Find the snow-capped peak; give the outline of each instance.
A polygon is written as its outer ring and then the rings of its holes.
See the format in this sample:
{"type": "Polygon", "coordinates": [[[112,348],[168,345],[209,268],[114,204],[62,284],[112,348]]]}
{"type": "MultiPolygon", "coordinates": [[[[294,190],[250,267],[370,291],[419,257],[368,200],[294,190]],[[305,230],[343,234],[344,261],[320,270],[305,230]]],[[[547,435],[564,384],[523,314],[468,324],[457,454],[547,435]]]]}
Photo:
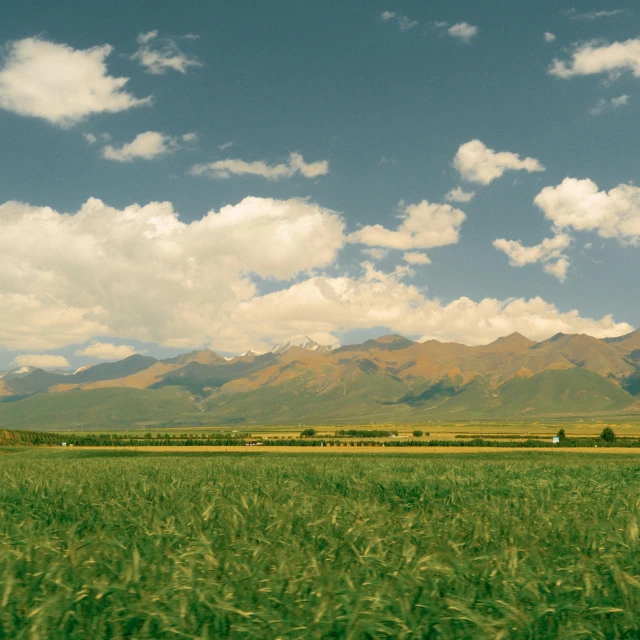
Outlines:
{"type": "Polygon", "coordinates": [[[337,342],[330,345],[323,345],[310,338],[307,336],[295,336],[275,346],[271,350],[271,352],[277,354],[283,353],[292,347],[297,347],[311,351],[328,352],[340,346],[337,342]]]}
{"type": "Polygon", "coordinates": [[[92,367],[94,365],[87,365],[79,367],[77,370],[74,371],[72,375],[74,375],[86,370],[92,367]]]}

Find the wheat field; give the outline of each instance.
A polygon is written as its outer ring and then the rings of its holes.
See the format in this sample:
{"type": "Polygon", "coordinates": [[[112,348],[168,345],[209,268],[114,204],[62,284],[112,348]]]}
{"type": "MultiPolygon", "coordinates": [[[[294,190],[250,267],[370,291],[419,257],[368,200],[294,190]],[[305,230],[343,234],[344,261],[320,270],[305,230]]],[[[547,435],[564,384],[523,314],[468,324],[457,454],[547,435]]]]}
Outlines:
{"type": "Polygon", "coordinates": [[[159,452],[13,449],[0,457],[0,637],[37,639],[164,638],[631,638],[640,636],[640,464],[636,457],[512,451],[480,455],[340,455],[169,453],[159,452]]]}

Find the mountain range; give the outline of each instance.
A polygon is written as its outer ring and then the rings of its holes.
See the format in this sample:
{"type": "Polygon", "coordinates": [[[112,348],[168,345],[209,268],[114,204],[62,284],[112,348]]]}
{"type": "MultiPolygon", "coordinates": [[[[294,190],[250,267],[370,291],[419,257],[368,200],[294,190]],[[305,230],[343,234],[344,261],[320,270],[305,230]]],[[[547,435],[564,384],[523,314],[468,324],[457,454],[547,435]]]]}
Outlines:
{"type": "Polygon", "coordinates": [[[330,348],[306,338],[289,341],[264,354],[249,352],[229,359],[209,350],[195,351],[164,360],[136,354],[122,360],[85,367],[73,373],[23,367],[0,376],[0,427],[32,429],[110,429],[183,426],[265,424],[321,424],[483,419],[529,419],[545,417],[640,415],[640,329],[619,338],[598,339],[582,334],[559,334],[539,343],[515,333],[480,347],[432,340],[420,343],[393,334],[359,344],[330,348]]]}

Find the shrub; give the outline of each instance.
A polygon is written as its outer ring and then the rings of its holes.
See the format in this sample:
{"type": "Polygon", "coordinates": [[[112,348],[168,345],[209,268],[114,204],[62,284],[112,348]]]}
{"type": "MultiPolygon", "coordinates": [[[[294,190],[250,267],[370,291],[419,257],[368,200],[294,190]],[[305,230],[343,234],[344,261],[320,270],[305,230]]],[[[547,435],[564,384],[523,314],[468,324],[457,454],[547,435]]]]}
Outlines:
{"type": "Polygon", "coordinates": [[[557,436],[560,440],[560,441],[564,441],[566,438],[565,430],[562,428],[561,428],[558,433],[557,436]]]}
{"type": "Polygon", "coordinates": [[[600,438],[606,442],[609,443],[615,442],[616,438],[616,436],[614,432],[610,427],[606,427],[602,432],[600,438]]]}
{"type": "Polygon", "coordinates": [[[300,437],[312,437],[316,435],[316,430],[312,428],[309,428],[305,429],[301,432],[300,437]]]}
{"type": "Polygon", "coordinates": [[[414,430],[413,432],[413,436],[416,437],[421,437],[424,435],[422,430],[414,430]]]}

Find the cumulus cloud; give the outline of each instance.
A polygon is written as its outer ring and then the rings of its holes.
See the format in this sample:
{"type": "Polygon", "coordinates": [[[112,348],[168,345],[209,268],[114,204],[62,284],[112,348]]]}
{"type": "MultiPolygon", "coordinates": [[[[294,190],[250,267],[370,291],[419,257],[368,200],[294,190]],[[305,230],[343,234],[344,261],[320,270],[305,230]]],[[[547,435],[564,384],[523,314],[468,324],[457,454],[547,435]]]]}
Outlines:
{"type": "Polygon", "coordinates": [[[475,195],[475,192],[469,192],[465,191],[462,187],[458,186],[450,191],[445,195],[445,199],[449,202],[460,202],[465,203],[471,201],[475,195]]]}
{"type": "Polygon", "coordinates": [[[623,242],[637,244],[640,240],[640,187],[630,184],[621,184],[607,192],[599,190],[597,185],[590,179],[565,178],[561,184],[554,187],[546,187],[537,195],[534,201],[544,214],[557,228],[564,229],[570,228],[579,231],[593,231],[603,238],[615,238],[623,242]]]}
{"type": "Polygon", "coordinates": [[[357,278],[316,276],[285,289],[248,300],[240,304],[232,315],[232,325],[219,325],[220,335],[227,335],[230,342],[237,335],[254,336],[257,346],[261,337],[278,336],[285,338],[293,333],[327,332],[332,333],[358,328],[387,327],[402,334],[462,342],[468,344],[484,344],[515,331],[539,341],[558,333],[585,333],[601,338],[621,335],[633,330],[628,323],[616,323],[609,314],[598,320],[582,317],[576,310],[565,312],[538,297],[527,300],[521,298],[504,300],[487,298],[477,302],[465,297],[446,303],[436,299],[428,299],[419,288],[401,281],[397,273],[386,274],[365,263],[363,276],[357,278]]]}
{"type": "Polygon", "coordinates": [[[588,42],[577,46],[573,53],[570,62],[554,59],[552,66],[548,69],[550,74],[563,79],[567,79],[575,76],[608,73],[612,78],[625,71],[630,71],[636,77],[640,77],[640,39],[630,39],[624,42],[615,42],[611,44],[603,44],[598,41],[588,42]]]}
{"type": "Polygon", "coordinates": [[[201,62],[195,57],[190,57],[180,49],[175,39],[171,38],[160,38],[157,30],[138,34],[137,42],[140,46],[137,51],[133,54],[132,59],[138,62],[149,73],[157,75],[163,75],[169,70],[174,70],[184,74],[189,68],[202,66],[201,62]]]}
{"type": "Polygon", "coordinates": [[[125,345],[116,345],[111,343],[99,342],[94,342],[84,348],[75,352],[75,355],[91,357],[102,360],[120,360],[131,356],[137,353],[133,346],[125,345]]]}
{"type": "MultiPolygon", "coordinates": [[[[108,145],[103,148],[102,156],[106,159],[122,162],[130,162],[137,158],[151,160],[175,151],[179,148],[178,139],[158,132],[148,131],[135,136],[134,140],[119,147],[108,145]]],[[[185,134],[188,136],[196,134],[185,134]]]]}
{"type": "Polygon", "coordinates": [[[413,28],[419,24],[418,21],[412,20],[406,16],[400,15],[394,12],[388,11],[383,11],[380,18],[384,21],[388,21],[393,20],[397,22],[400,31],[407,31],[413,28]]]}
{"type": "Polygon", "coordinates": [[[97,137],[93,134],[89,133],[84,133],[83,136],[88,143],[89,144],[93,144],[97,141],[97,137]]]}
{"type": "Polygon", "coordinates": [[[427,254],[420,252],[405,252],[402,259],[410,264],[419,265],[426,265],[431,264],[431,261],[427,254]]]}
{"type": "Polygon", "coordinates": [[[543,35],[545,42],[549,43],[554,42],[557,40],[556,35],[550,32],[545,32],[543,35]]]}
{"type": "Polygon", "coordinates": [[[453,25],[447,29],[447,33],[452,37],[456,38],[464,42],[468,42],[475,36],[476,36],[479,30],[477,26],[471,25],[465,22],[461,22],[453,25]]]}
{"type": "Polygon", "coordinates": [[[70,367],[70,364],[66,358],[60,355],[44,354],[20,354],[15,357],[11,365],[21,367],[28,366],[40,368],[65,368],[70,367]]]}
{"type": "Polygon", "coordinates": [[[571,244],[571,237],[566,234],[559,234],[552,238],[544,239],[540,244],[528,247],[523,245],[521,241],[517,240],[496,239],[493,243],[494,247],[508,255],[510,266],[519,267],[539,262],[544,263],[544,270],[564,283],[569,265],[568,259],[562,252],[571,244]]]}
{"type": "Polygon", "coordinates": [[[45,208],[10,201],[0,206],[0,346],[14,350],[50,349],[86,342],[98,336],[114,336],[157,342],[168,346],[189,347],[206,343],[213,335],[214,319],[227,316],[238,303],[257,294],[252,275],[285,281],[297,275],[332,264],[344,243],[344,222],[338,214],[302,199],[280,200],[247,197],[236,205],[227,205],[191,223],[182,223],[170,203],[153,202],[145,206],[133,205],[119,211],[92,197],[73,216],[45,208]]]}
{"type": "Polygon", "coordinates": [[[404,250],[429,248],[457,243],[459,238],[459,229],[466,217],[462,211],[447,204],[434,204],[424,200],[417,204],[407,206],[399,216],[402,221],[396,230],[390,230],[379,224],[366,226],[350,235],[348,241],[376,247],[383,247],[404,250]]]}
{"type": "Polygon", "coordinates": [[[625,94],[609,100],[601,98],[594,107],[589,110],[592,115],[598,115],[602,113],[607,110],[614,110],[619,108],[623,106],[627,106],[629,101],[629,96],[625,94]]]}
{"type": "Polygon", "coordinates": [[[109,44],[83,50],[33,37],[10,43],[0,71],[0,108],[22,115],[41,118],[55,125],[69,127],[94,113],[119,112],[138,106],[150,104],[152,98],[139,99],[123,90],[129,78],[109,76],[105,62],[113,49],[109,44]]]}
{"type": "Polygon", "coordinates": [[[239,159],[227,159],[209,163],[195,164],[190,171],[191,175],[200,176],[206,176],[221,179],[229,178],[233,176],[250,175],[259,176],[271,180],[277,180],[283,178],[290,178],[298,174],[308,178],[314,178],[328,174],[329,166],[327,161],[318,161],[306,164],[302,155],[294,152],[289,155],[288,162],[275,165],[269,165],[263,160],[250,162],[239,159]]]}
{"type": "Polygon", "coordinates": [[[521,158],[518,154],[510,152],[498,152],[485,146],[481,141],[476,139],[461,145],[458,150],[454,159],[454,166],[465,181],[474,182],[486,185],[500,177],[507,171],[524,170],[528,172],[538,172],[545,171],[544,167],[537,159],[529,157],[521,158]]]}

